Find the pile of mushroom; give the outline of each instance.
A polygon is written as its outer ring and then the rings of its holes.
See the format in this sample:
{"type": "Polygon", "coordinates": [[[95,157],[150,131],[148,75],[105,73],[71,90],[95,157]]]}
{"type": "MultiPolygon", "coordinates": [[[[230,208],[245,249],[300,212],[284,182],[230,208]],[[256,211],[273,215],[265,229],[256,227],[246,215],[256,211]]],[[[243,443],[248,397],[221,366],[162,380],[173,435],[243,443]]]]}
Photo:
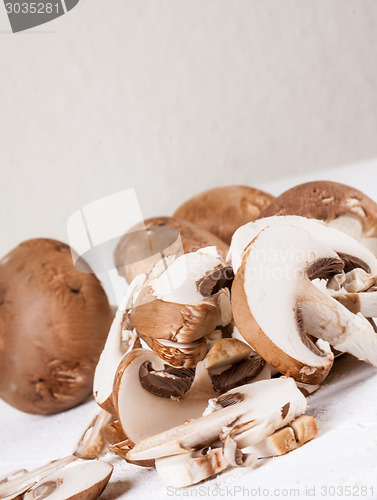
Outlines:
{"type": "MultiPolygon", "coordinates": [[[[178,487],[194,484],[232,467],[254,467],[258,459],[287,453],[313,439],[318,433],[313,416],[305,415],[308,395],[317,390],[332,368],[335,356],[346,352],[377,367],[377,337],[372,317],[377,315],[377,259],[371,251],[358,240],[325,222],[296,215],[274,215],[253,220],[235,229],[226,259],[214,245],[194,251],[164,252],[154,259],[154,267],[134,278],[117,313],[96,372],[94,388],[95,397],[102,410],[82,441],[79,453],[88,456],[95,448],[107,449],[135,465],[155,466],[165,484],[178,487]]],[[[198,223],[195,206],[208,196],[204,194],[188,202],[176,214],[198,223]]],[[[218,194],[216,190],[208,194],[209,199],[218,194]]],[[[210,221],[202,224],[208,230],[210,221]]],[[[208,218],[211,211],[203,210],[208,218]]]]}
{"type": "Polygon", "coordinates": [[[359,191],[336,183],[318,182],[299,186],[275,199],[266,193],[242,186],[214,189],[191,199],[177,210],[174,218],[161,217],[148,220],[143,227],[132,228],[121,240],[115,252],[118,270],[130,283],[116,313],[96,369],[94,380],[94,394],[99,410],[79,440],[74,455],[32,473],[20,472],[0,483],[0,492],[7,498],[35,498],[41,493],[52,500],[60,477],[70,478],[69,494],[74,495],[78,474],[88,474],[88,492],[82,498],[96,498],[110,477],[111,471],[102,461],[87,462],[110,452],[133,464],[143,467],[155,467],[165,484],[178,488],[190,486],[233,467],[254,467],[259,459],[278,456],[293,451],[316,437],[318,431],[314,418],[306,413],[309,395],[318,389],[333,367],[335,357],[345,352],[377,367],[377,329],[372,318],[377,316],[377,205],[359,191]],[[97,481],[93,480],[95,467],[98,473],[97,481]]]}

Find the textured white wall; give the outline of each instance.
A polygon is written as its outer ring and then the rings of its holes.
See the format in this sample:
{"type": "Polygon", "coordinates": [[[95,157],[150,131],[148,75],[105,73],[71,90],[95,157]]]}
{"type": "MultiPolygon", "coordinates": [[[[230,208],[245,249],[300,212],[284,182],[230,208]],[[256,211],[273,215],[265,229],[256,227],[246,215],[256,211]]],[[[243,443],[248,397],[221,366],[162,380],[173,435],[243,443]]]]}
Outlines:
{"type": "Polygon", "coordinates": [[[187,0],[81,0],[78,6],[65,16],[30,32],[11,35],[4,8],[0,6],[0,232],[0,254],[24,239],[35,236],[51,236],[66,239],[66,218],[79,207],[97,198],[128,187],[136,187],[144,215],[171,213],[178,204],[193,193],[212,186],[233,183],[258,185],[282,175],[323,168],[377,155],[377,1],[371,0],[187,0]]]}

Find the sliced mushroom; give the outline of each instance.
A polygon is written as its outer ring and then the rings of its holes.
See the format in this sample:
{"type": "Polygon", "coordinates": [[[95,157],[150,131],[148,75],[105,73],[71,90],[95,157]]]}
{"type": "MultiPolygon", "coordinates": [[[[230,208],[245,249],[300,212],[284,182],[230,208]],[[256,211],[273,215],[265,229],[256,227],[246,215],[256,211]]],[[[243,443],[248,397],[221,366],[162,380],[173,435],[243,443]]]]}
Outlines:
{"type": "MultiPolygon", "coordinates": [[[[372,327],[365,318],[353,314],[327,294],[317,288],[309,279],[338,272],[344,263],[332,249],[325,238],[321,240],[298,226],[280,225],[274,224],[261,231],[247,248],[232,288],[233,310],[236,325],[243,336],[262,357],[279,371],[294,377],[298,381],[311,384],[321,383],[332,365],[332,355],[317,349],[323,343],[314,346],[307,334],[328,342],[338,351],[347,352],[373,364],[377,364],[377,339],[372,327]],[[269,260],[272,251],[276,262],[269,260]]],[[[375,267],[377,260],[371,255],[370,264],[375,267]]],[[[342,238],[349,238],[338,231],[342,238]]],[[[362,246],[355,241],[355,246],[362,246]]]]}
{"type": "Polygon", "coordinates": [[[77,461],[69,465],[58,471],[51,474],[35,484],[32,488],[25,493],[24,500],[40,500],[44,499],[55,500],[69,499],[94,500],[100,496],[109,481],[113,468],[109,463],[99,460],[91,460],[89,461],[77,461]]]}
{"type": "Polygon", "coordinates": [[[344,268],[346,272],[350,271],[357,266],[364,268],[364,270],[372,275],[377,275],[377,260],[371,251],[366,248],[360,243],[350,236],[320,221],[313,219],[308,219],[304,217],[286,215],[288,216],[277,216],[267,217],[247,224],[238,229],[233,236],[227,259],[231,261],[234,272],[236,273],[241,264],[242,258],[244,251],[250,242],[266,227],[288,225],[292,225],[303,228],[327,244],[331,249],[337,253],[339,258],[344,262],[344,268]]]}
{"type": "Polygon", "coordinates": [[[109,332],[106,343],[101,355],[95,372],[93,390],[95,399],[98,405],[110,413],[114,413],[112,398],[112,394],[113,382],[117,368],[125,353],[132,348],[135,340],[130,330],[124,331],[123,323],[125,314],[128,309],[132,307],[134,301],[146,279],[146,275],[139,275],[133,281],[128,288],[126,293],[117,311],[109,332]]]}
{"type": "Polygon", "coordinates": [[[113,420],[113,416],[104,410],[103,409],[99,409],[89,424],[80,438],[73,455],[83,459],[89,459],[98,458],[103,452],[106,446],[106,442],[102,433],[103,429],[113,420]]]}
{"type": "MultiPolygon", "coordinates": [[[[333,356],[329,348],[323,343],[313,344],[304,331],[300,309],[301,292],[305,286],[305,295],[318,290],[307,278],[307,269],[319,262],[323,268],[327,261],[332,268],[334,260],[340,262],[336,253],[301,228],[284,225],[268,227],[261,232],[247,248],[232,287],[232,304],[235,323],[242,336],[266,361],[280,372],[292,377],[301,382],[315,384],[320,382],[325,378],[333,363],[333,356]],[[274,253],[275,248],[279,249],[274,253]]],[[[331,299],[324,294],[325,299],[331,299]]]]}
{"type": "Polygon", "coordinates": [[[34,484],[53,473],[58,472],[73,461],[77,460],[75,456],[69,456],[62,459],[53,461],[29,472],[18,475],[11,475],[6,482],[2,482],[0,485],[0,499],[10,498],[8,499],[16,498],[30,488],[34,484]]]}
{"type": "Polygon", "coordinates": [[[205,359],[206,367],[211,377],[214,388],[216,392],[223,393],[238,386],[251,382],[271,378],[271,372],[268,365],[259,355],[255,355],[249,345],[235,338],[226,338],[218,341],[209,352],[205,359]]]}
{"type": "Polygon", "coordinates": [[[147,281],[134,306],[130,312],[130,319],[137,332],[141,335],[156,339],[163,339],[186,343],[192,342],[212,333],[218,325],[228,324],[231,320],[231,311],[229,291],[226,287],[209,297],[204,297],[199,290],[201,281],[206,274],[219,266],[225,265],[214,247],[209,247],[182,256],[177,259],[158,277],[147,281]]]}
{"type": "Polygon", "coordinates": [[[279,196],[260,214],[261,218],[276,215],[297,215],[322,220],[357,239],[377,256],[377,204],[363,193],[355,188],[339,183],[327,181],[314,181],[293,187],[279,196]]]}
{"type": "Polygon", "coordinates": [[[227,426],[227,433],[237,442],[239,447],[244,446],[239,439],[240,433],[249,445],[260,441],[298,416],[304,413],[307,405],[306,399],[298,389],[293,379],[289,378],[281,378],[261,381],[239,387],[228,392],[212,401],[206,414],[200,418],[192,419],[177,427],[171,427],[164,432],[146,438],[139,442],[128,452],[127,457],[132,460],[139,460],[154,459],[179,454],[200,447],[204,447],[216,441],[227,426]]]}
{"type": "Polygon", "coordinates": [[[119,366],[115,379],[113,393],[116,411],[125,433],[130,441],[136,443],[149,436],[157,434],[182,423],[191,418],[197,418],[202,414],[208,403],[208,399],[215,396],[209,375],[202,362],[197,365],[194,379],[190,388],[181,398],[176,399],[177,387],[181,386],[182,382],[176,379],[166,372],[163,387],[163,398],[147,390],[140,380],[140,376],[145,376],[148,364],[154,370],[164,370],[165,366],[162,360],[152,351],[145,349],[135,349],[125,356],[119,366]],[[174,398],[166,398],[168,381],[172,382],[171,393],[174,398]]]}

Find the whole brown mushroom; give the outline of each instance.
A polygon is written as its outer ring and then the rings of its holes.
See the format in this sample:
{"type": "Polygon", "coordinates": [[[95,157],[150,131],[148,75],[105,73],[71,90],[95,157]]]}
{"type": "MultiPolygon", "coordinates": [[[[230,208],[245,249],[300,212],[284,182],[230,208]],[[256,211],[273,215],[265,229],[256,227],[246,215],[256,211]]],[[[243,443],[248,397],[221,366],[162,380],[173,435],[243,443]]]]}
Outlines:
{"type": "Polygon", "coordinates": [[[340,183],[329,181],[314,181],[298,185],[286,191],[279,196],[260,214],[259,218],[268,217],[275,215],[296,215],[321,220],[346,233],[358,240],[367,247],[377,256],[377,203],[360,191],[352,187],[340,183]]]}
{"type": "Polygon", "coordinates": [[[95,274],[79,272],[74,267],[69,246],[56,240],[46,239],[33,239],[21,243],[0,261],[0,397],[15,408],[29,413],[42,414],[52,414],[74,407],[83,401],[91,394],[94,371],[112,320],[112,312],[105,293],[95,274]]]}
{"type": "Polygon", "coordinates": [[[114,251],[114,261],[120,275],[126,278],[129,283],[139,274],[150,272],[157,261],[161,259],[162,250],[165,257],[172,255],[179,256],[185,253],[193,252],[207,246],[216,246],[221,255],[225,260],[229,246],[213,234],[199,226],[185,220],[173,217],[160,216],[146,219],[143,225],[138,225],[132,228],[122,237],[114,251]]]}
{"type": "Polygon", "coordinates": [[[236,229],[250,221],[254,221],[265,208],[273,201],[274,197],[271,195],[255,188],[244,186],[228,186],[210,189],[191,198],[178,208],[173,216],[192,222],[216,235],[222,240],[229,244],[236,229]]]}

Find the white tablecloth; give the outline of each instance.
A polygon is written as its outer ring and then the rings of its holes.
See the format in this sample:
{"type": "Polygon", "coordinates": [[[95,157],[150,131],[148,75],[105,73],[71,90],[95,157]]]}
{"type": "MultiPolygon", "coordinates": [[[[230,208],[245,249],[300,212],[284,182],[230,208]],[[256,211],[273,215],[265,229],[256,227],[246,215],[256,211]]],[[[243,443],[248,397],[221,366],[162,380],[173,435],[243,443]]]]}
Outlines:
{"type": "MultiPolygon", "coordinates": [[[[211,498],[215,497],[256,498],[346,498],[350,497],[377,498],[377,369],[347,356],[338,359],[330,375],[319,391],[309,398],[309,413],[316,417],[319,429],[319,437],[298,450],[282,457],[261,461],[256,470],[239,469],[224,473],[213,479],[187,490],[167,489],[160,481],[155,471],[130,465],[121,460],[114,460],[115,467],[112,479],[101,498],[109,500],[117,498],[132,499],[184,497],[211,498]]],[[[15,469],[36,467],[51,460],[70,454],[84,427],[95,410],[94,402],[90,401],[72,410],[55,416],[45,417],[24,414],[0,401],[0,476],[15,469]]],[[[361,189],[377,201],[377,159],[351,166],[333,169],[315,174],[283,179],[262,187],[276,194],[299,182],[315,179],[327,179],[347,183],[361,189]]]]}

